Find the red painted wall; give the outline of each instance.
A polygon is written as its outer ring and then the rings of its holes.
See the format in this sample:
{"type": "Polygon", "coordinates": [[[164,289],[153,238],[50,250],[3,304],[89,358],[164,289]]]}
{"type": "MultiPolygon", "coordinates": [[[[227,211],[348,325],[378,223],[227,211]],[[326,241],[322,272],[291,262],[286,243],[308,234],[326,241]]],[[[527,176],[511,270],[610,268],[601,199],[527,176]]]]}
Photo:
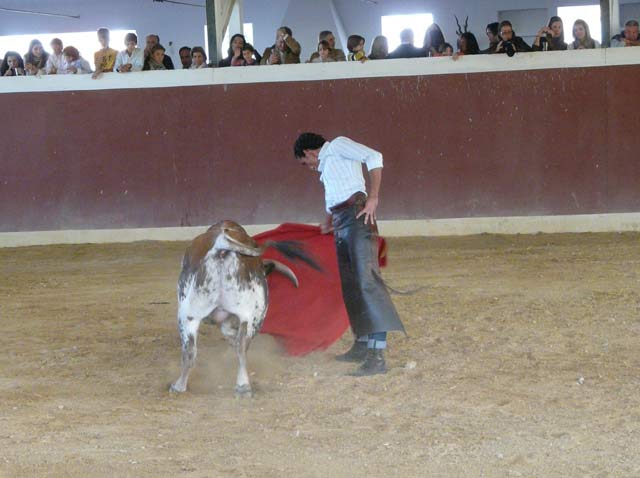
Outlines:
{"type": "Polygon", "coordinates": [[[227,217],[248,224],[320,220],[323,213],[322,190],[317,175],[297,165],[292,154],[292,144],[300,131],[315,130],[329,138],[344,134],[384,152],[385,161],[380,218],[385,220],[487,216],[544,215],[640,211],[640,134],[640,116],[637,112],[638,66],[486,73],[173,88],[1,94],[5,119],[2,126],[3,145],[0,162],[0,231],[205,225],[227,217]]]}

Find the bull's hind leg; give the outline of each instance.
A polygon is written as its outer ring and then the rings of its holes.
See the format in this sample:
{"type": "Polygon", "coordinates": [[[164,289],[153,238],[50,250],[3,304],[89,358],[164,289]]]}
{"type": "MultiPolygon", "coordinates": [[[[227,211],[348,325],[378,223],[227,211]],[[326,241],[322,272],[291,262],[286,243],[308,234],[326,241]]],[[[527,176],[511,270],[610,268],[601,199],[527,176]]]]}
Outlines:
{"type": "Polygon", "coordinates": [[[171,385],[170,390],[174,392],[185,392],[187,387],[187,383],[190,371],[194,366],[197,353],[197,336],[200,320],[189,317],[181,317],[178,319],[179,329],[182,345],[181,374],[175,383],[171,385]]]}
{"type": "Polygon", "coordinates": [[[247,323],[241,323],[238,332],[237,340],[235,344],[239,365],[235,390],[236,397],[252,397],[252,390],[247,369],[247,352],[251,338],[247,334],[247,323]]]}

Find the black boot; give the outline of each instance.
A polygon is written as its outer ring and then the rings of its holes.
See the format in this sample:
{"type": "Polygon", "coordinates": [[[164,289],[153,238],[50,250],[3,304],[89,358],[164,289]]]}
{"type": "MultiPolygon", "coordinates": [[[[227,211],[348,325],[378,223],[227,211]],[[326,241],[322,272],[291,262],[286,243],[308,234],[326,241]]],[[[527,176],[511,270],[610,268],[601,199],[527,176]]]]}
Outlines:
{"type": "Polygon", "coordinates": [[[384,355],[384,349],[367,349],[367,354],[364,363],[354,372],[349,375],[356,376],[367,376],[381,374],[385,374],[387,371],[384,355]]]}
{"type": "Polygon", "coordinates": [[[367,355],[367,342],[363,342],[355,341],[351,348],[345,353],[340,355],[336,355],[336,360],[346,362],[360,362],[364,361],[367,355]]]}

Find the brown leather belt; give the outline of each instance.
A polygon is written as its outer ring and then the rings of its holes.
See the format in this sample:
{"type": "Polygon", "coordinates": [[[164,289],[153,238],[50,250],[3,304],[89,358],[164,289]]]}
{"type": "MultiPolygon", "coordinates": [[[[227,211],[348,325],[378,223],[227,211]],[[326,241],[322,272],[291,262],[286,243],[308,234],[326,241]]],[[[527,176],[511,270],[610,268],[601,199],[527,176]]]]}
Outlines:
{"type": "Polygon", "coordinates": [[[328,209],[333,213],[335,213],[353,206],[360,202],[363,204],[366,202],[366,194],[362,192],[355,193],[346,200],[328,209]]]}

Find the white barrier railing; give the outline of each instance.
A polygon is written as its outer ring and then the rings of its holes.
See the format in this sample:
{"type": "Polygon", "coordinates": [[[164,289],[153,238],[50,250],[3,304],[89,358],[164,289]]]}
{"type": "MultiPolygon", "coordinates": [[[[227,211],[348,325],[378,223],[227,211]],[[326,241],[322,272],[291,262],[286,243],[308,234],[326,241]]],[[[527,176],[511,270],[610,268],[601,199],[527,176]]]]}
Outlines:
{"type": "Polygon", "coordinates": [[[0,93],[13,93],[59,91],[103,90],[108,89],[150,88],[257,83],[272,82],[312,81],[375,77],[391,77],[512,71],[571,68],[597,67],[640,64],[640,47],[569,51],[520,53],[511,58],[506,55],[485,55],[465,56],[454,62],[450,57],[404,59],[369,61],[364,63],[350,62],[249,67],[236,67],[195,70],[154,71],[125,74],[108,73],[95,80],[89,75],[57,75],[34,77],[12,77],[0,78],[0,93]]]}

